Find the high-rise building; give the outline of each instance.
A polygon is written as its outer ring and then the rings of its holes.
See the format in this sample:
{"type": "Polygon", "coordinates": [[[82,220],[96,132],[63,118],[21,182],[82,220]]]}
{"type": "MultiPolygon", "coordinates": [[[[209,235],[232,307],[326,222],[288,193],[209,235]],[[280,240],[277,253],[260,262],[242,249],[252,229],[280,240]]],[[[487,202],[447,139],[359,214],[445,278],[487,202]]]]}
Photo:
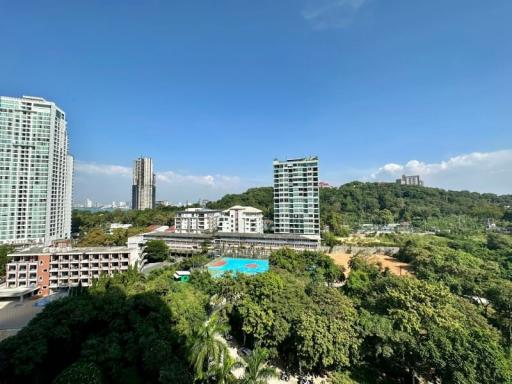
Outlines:
{"type": "Polygon", "coordinates": [[[68,140],[66,115],[56,104],[39,97],[25,96],[18,98],[0,96],[0,243],[26,244],[31,243],[49,244],[54,240],[70,238],[71,232],[71,211],[73,159],[68,152],[68,140]]]}
{"type": "Polygon", "coordinates": [[[155,176],[153,172],[153,164],[151,158],[140,158],[134,161],[133,175],[132,198],[132,209],[137,210],[151,209],[155,207],[155,195],[156,191],[155,182],[155,176]]]}
{"type": "Polygon", "coordinates": [[[410,176],[404,175],[399,179],[395,179],[397,184],[406,185],[412,185],[423,186],[424,184],[419,175],[410,176]]]}
{"type": "Polygon", "coordinates": [[[292,159],[284,161],[274,160],[273,164],[274,168],[274,233],[287,233],[320,236],[320,230],[319,183],[318,176],[318,157],[306,157],[308,158],[292,159]]]}

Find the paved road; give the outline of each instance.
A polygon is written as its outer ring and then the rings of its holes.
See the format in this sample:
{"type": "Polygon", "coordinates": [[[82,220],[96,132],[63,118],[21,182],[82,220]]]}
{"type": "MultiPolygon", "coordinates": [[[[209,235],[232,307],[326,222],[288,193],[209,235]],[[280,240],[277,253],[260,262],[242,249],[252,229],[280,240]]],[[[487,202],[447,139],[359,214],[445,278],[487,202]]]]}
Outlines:
{"type": "Polygon", "coordinates": [[[67,295],[66,293],[60,293],[58,294],[52,295],[42,299],[29,298],[24,300],[23,302],[16,301],[6,302],[0,302],[0,340],[14,334],[29,323],[34,317],[44,309],[44,306],[36,306],[35,303],[41,300],[43,300],[47,302],[58,299],[67,295]]]}
{"type": "Polygon", "coordinates": [[[13,329],[19,329],[24,327],[33,318],[40,312],[43,310],[43,307],[37,307],[33,304],[37,301],[28,299],[21,303],[17,301],[11,302],[7,305],[0,309],[0,330],[13,329]]]}
{"type": "Polygon", "coordinates": [[[155,270],[168,266],[172,265],[172,263],[165,261],[166,262],[149,263],[145,264],[142,268],[141,271],[144,275],[148,275],[151,271],[155,270]]]}

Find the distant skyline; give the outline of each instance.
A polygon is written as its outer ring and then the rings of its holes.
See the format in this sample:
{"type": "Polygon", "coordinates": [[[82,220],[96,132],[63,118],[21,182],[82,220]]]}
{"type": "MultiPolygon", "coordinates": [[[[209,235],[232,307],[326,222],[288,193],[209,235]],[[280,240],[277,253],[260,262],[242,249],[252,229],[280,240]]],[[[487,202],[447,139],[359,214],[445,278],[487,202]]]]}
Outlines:
{"type": "Polygon", "coordinates": [[[512,193],[512,39],[512,2],[504,0],[489,2],[466,0],[415,2],[403,0],[263,0],[256,2],[227,1],[136,1],[38,2],[33,0],[22,3],[8,2],[2,3],[2,49],[0,94],[8,96],[35,95],[55,102],[67,113],[71,150],[76,159],[74,201],[130,201],[132,161],[141,155],[152,157],[157,177],[157,200],[180,202],[219,198],[224,194],[272,183],[272,159],[316,155],[320,156],[320,179],[336,185],[354,180],[371,181],[392,181],[401,174],[420,174],[427,186],[483,192],[512,193]]]}

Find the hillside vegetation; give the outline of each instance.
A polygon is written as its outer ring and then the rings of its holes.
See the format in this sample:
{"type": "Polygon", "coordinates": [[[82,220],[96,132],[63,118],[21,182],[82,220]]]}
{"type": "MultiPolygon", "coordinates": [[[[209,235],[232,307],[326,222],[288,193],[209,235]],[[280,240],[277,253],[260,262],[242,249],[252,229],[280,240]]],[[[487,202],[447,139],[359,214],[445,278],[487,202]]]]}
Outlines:
{"type": "MultiPolygon", "coordinates": [[[[508,222],[512,222],[512,195],[483,194],[465,191],[450,191],[434,188],[410,186],[404,186],[392,183],[373,183],[351,182],[336,188],[320,189],[321,218],[323,223],[336,227],[336,222],[349,225],[364,223],[384,224],[391,222],[410,221],[424,224],[427,220],[431,225],[436,225],[436,219],[453,220],[469,225],[489,219],[508,222]]],[[[209,204],[209,208],[224,209],[237,204],[254,206],[262,210],[267,218],[272,218],[273,210],[272,187],[251,188],[242,194],[230,194],[215,202],[209,204]]]]}

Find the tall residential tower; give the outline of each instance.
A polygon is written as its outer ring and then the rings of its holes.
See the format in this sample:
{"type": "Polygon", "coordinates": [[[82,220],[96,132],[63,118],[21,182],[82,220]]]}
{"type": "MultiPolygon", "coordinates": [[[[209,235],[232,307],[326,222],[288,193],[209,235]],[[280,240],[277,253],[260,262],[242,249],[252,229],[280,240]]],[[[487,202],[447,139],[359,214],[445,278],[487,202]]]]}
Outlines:
{"type": "Polygon", "coordinates": [[[134,161],[133,175],[132,198],[132,209],[137,210],[151,209],[155,207],[155,194],[156,190],[155,185],[155,176],[153,172],[153,164],[151,158],[140,158],[134,161]]]}
{"type": "Polygon", "coordinates": [[[273,164],[274,168],[274,233],[286,233],[319,236],[320,232],[319,184],[318,177],[318,157],[306,157],[308,158],[292,159],[284,161],[274,160],[273,164]]]}
{"type": "Polygon", "coordinates": [[[25,96],[18,98],[0,96],[0,243],[26,244],[33,243],[49,244],[54,240],[71,238],[71,210],[73,159],[68,152],[67,123],[65,113],[53,103],[42,98],[25,96]]]}

